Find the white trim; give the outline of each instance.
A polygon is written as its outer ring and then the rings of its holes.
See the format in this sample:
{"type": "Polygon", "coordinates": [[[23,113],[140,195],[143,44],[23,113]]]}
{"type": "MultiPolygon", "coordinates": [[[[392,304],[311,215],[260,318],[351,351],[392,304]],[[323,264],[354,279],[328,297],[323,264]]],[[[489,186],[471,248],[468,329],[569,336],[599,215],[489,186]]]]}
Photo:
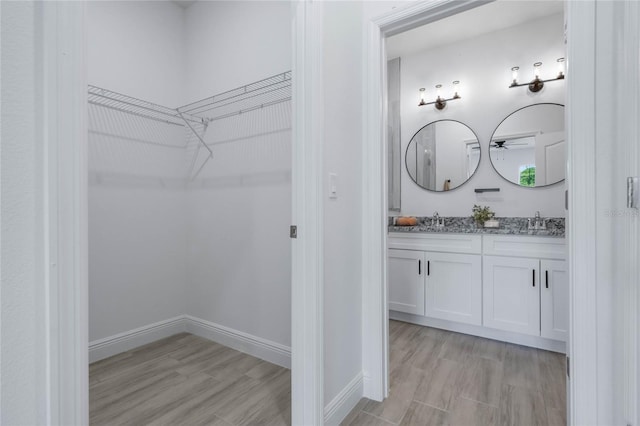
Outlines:
{"type": "Polygon", "coordinates": [[[595,64],[596,2],[569,2],[567,4],[567,50],[568,64],[566,121],[568,170],[567,181],[569,204],[567,227],[567,243],[569,251],[569,269],[571,311],[569,348],[570,362],[570,387],[569,414],[572,424],[590,425],[598,423],[598,387],[597,374],[598,368],[597,298],[596,217],[597,213],[595,188],[596,152],[595,128],[596,118],[595,108],[596,102],[594,90],[583,90],[596,87],[595,64]]]}
{"type": "Polygon", "coordinates": [[[184,322],[187,332],[213,341],[272,363],[287,368],[291,368],[291,348],[281,344],[237,330],[208,321],[188,315],[184,315],[184,322]]]}
{"type": "Polygon", "coordinates": [[[324,403],[323,292],[323,162],[322,148],[324,136],[323,63],[323,3],[318,1],[300,0],[292,2],[293,26],[292,30],[293,52],[292,81],[292,131],[293,135],[292,152],[292,221],[298,228],[297,238],[292,240],[292,425],[322,424],[324,403]]]}
{"type": "Polygon", "coordinates": [[[364,24],[363,93],[363,126],[362,209],[361,213],[362,229],[362,253],[363,325],[363,356],[364,396],[379,401],[388,396],[388,337],[386,236],[387,232],[387,158],[385,138],[386,118],[385,110],[386,100],[384,38],[392,35],[484,4],[488,1],[472,1],[436,0],[428,2],[418,2],[403,8],[399,8],[364,24]]]}
{"type": "Polygon", "coordinates": [[[42,24],[43,91],[42,116],[45,157],[43,161],[43,173],[45,196],[43,201],[45,221],[43,225],[47,236],[44,244],[45,258],[46,311],[48,336],[46,342],[47,372],[47,416],[49,424],[88,424],[89,414],[88,391],[88,345],[87,202],[86,93],[86,76],[84,27],[85,7],[83,2],[43,2],[42,7],[42,24]]]}
{"type": "Polygon", "coordinates": [[[427,317],[394,311],[390,311],[389,316],[392,319],[401,321],[470,335],[531,347],[537,348],[560,353],[566,353],[567,344],[563,341],[554,340],[496,329],[453,321],[427,317]]]}
{"type": "MultiPolygon", "coordinates": [[[[626,216],[617,230],[617,246],[627,253],[626,258],[616,257],[626,263],[614,268],[619,274],[619,281],[624,284],[621,303],[624,307],[622,318],[624,344],[621,374],[617,373],[624,385],[622,396],[623,405],[621,410],[624,417],[616,421],[622,424],[640,425],[639,401],[640,364],[639,337],[640,332],[639,285],[640,268],[636,261],[640,255],[640,219],[638,210],[629,210],[630,214],[626,216]]],[[[638,146],[640,139],[640,123],[636,120],[629,120],[629,117],[637,117],[640,112],[640,26],[640,5],[636,2],[626,2],[617,10],[618,28],[623,34],[618,40],[621,46],[615,51],[620,52],[617,64],[613,64],[614,69],[621,75],[614,80],[622,83],[617,86],[617,97],[621,102],[620,110],[626,113],[618,115],[619,142],[622,143],[621,153],[625,161],[624,167],[619,167],[617,179],[624,179],[629,176],[638,176],[640,172],[640,150],[638,146]]]]}
{"type": "Polygon", "coordinates": [[[181,315],[176,317],[147,325],[111,336],[93,341],[89,342],[89,362],[92,363],[109,357],[138,347],[182,332],[186,332],[187,326],[186,315],[181,315]]]}
{"type": "Polygon", "coordinates": [[[339,425],[353,409],[358,403],[362,397],[363,387],[363,374],[360,372],[340,391],[324,409],[324,424],[330,426],[339,425]]]}
{"type": "Polygon", "coordinates": [[[287,346],[241,331],[189,315],[180,315],[175,317],[143,326],[111,336],[90,342],[89,347],[89,356],[90,362],[95,362],[106,358],[176,334],[186,332],[215,342],[266,361],[290,369],[291,361],[291,348],[287,346]]]}

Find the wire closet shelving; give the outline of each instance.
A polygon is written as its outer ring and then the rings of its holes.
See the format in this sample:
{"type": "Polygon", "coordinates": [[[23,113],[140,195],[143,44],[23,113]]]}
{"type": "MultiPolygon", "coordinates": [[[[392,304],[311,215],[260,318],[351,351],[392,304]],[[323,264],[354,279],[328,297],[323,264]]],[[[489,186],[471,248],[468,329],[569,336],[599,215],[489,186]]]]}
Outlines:
{"type": "Polygon", "coordinates": [[[205,118],[208,122],[226,118],[290,100],[291,96],[291,70],[265,79],[243,86],[179,107],[177,111],[205,118]]]}
{"type": "Polygon", "coordinates": [[[221,93],[217,94],[177,108],[171,108],[106,89],[91,85],[88,86],[88,103],[95,106],[164,124],[184,127],[189,131],[184,146],[185,150],[195,146],[187,177],[191,180],[195,179],[202,170],[207,162],[213,157],[213,152],[204,139],[209,123],[213,121],[231,117],[287,101],[291,99],[291,70],[221,93]],[[202,157],[203,151],[207,157],[202,157]]]}

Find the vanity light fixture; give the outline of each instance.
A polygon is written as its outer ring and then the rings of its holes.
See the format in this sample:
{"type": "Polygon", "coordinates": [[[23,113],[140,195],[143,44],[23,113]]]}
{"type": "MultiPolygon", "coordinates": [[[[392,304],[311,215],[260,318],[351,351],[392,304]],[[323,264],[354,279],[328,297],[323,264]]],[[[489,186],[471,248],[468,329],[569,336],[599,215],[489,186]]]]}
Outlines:
{"type": "Polygon", "coordinates": [[[544,87],[544,83],[559,80],[563,80],[565,77],[564,71],[564,66],[565,58],[557,58],[558,70],[558,75],[554,78],[542,80],[540,79],[541,72],[542,62],[537,62],[533,64],[534,72],[534,78],[531,82],[519,84],[517,80],[519,67],[514,67],[511,69],[512,73],[512,82],[509,88],[519,87],[524,86],[528,86],[529,90],[534,93],[539,92],[544,87]]]}
{"type": "Polygon", "coordinates": [[[459,95],[460,87],[460,82],[457,80],[452,82],[453,90],[454,95],[450,98],[443,98],[441,93],[442,87],[441,83],[435,86],[436,90],[436,100],[431,102],[425,102],[425,88],[419,88],[420,100],[418,106],[434,105],[436,109],[441,110],[445,108],[447,102],[454,100],[461,99],[461,96],[459,95]]]}

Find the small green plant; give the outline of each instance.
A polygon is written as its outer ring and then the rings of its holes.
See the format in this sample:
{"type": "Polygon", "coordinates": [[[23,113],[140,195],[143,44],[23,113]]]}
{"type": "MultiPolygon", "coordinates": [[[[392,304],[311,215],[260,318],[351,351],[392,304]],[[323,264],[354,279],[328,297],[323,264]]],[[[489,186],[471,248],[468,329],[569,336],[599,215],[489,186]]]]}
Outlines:
{"type": "Polygon", "coordinates": [[[495,213],[487,206],[474,205],[472,210],[473,214],[472,216],[478,225],[483,226],[484,222],[492,219],[495,217],[495,213]]]}

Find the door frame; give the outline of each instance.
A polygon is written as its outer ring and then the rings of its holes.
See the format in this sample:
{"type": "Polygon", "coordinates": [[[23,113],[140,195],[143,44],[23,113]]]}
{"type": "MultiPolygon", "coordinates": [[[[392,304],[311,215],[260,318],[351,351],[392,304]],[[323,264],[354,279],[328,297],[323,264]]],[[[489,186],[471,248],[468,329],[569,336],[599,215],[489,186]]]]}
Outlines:
{"type": "Polygon", "coordinates": [[[44,263],[45,301],[47,337],[45,358],[47,379],[46,398],[48,424],[89,424],[88,378],[89,370],[88,347],[88,240],[87,214],[88,196],[86,77],[85,8],[84,2],[43,2],[41,12],[43,26],[41,43],[42,73],[41,85],[42,89],[42,134],[45,154],[43,159],[44,199],[44,239],[41,243],[45,249],[44,263]]]}
{"type": "MultiPolygon", "coordinates": [[[[89,424],[88,379],[88,218],[86,92],[87,88],[85,2],[44,2],[43,7],[43,57],[45,68],[43,75],[43,133],[48,154],[43,165],[46,192],[45,233],[47,283],[48,337],[46,358],[48,387],[46,391],[48,424],[89,424]]],[[[322,87],[322,10],[321,3],[301,0],[292,3],[293,66],[292,79],[293,94],[292,217],[298,228],[298,238],[292,240],[292,424],[320,424],[324,423],[323,378],[322,267],[323,263],[322,176],[322,87]]]]}
{"type": "MultiPolygon", "coordinates": [[[[567,80],[568,187],[570,208],[567,217],[567,241],[569,248],[569,263],[571,296],[570,377],[569,419],[574,424],[591,424],[612,414],[599,405],[608,386],[596,380],[595,371],[610,370],[609,359],[598,358],[598,321],[595,312],[610,316],[611,312],[597,303],[597,286],[598,282],[596,248],[606,249],[608,241],[596,241],[594,232],[597,214],[596,194],[592,187],[583,184],[594,180],[593,173],[600,158],[596,157],[595,90],[584,90],[585,87],[599,87],[595,73],[596,61],[596,2],[566,2],[568,64],[571,68],[571,78],[567,80]]],[[[387,245],[387,177],[386,132],[386,114],[385,37],[479,6],[487,2],[439,0],[409,5],[365,22],[363,81],[363,142],[365,144],[362,173],[363,190],[362,211],[363,233],[363,369],[365,378],[364,397],[381,400],[388,395],[388,328],[386,259],[387,245]]]]}
{"type": "Polygon", "coordinates": [[[322,185],[323,166],[322,143],[324,138],[323,68],[323,7],[321,2],[306,0],[292,1],[293,24],[292,29],[293,53],[292,80],[292,124],[293,132],[292,155],[292,224],[297,225],[297,238],[292,240],[292,425],[322,425],[324,421],[323,279],[323,235],[324,231],[322,185]]]}

